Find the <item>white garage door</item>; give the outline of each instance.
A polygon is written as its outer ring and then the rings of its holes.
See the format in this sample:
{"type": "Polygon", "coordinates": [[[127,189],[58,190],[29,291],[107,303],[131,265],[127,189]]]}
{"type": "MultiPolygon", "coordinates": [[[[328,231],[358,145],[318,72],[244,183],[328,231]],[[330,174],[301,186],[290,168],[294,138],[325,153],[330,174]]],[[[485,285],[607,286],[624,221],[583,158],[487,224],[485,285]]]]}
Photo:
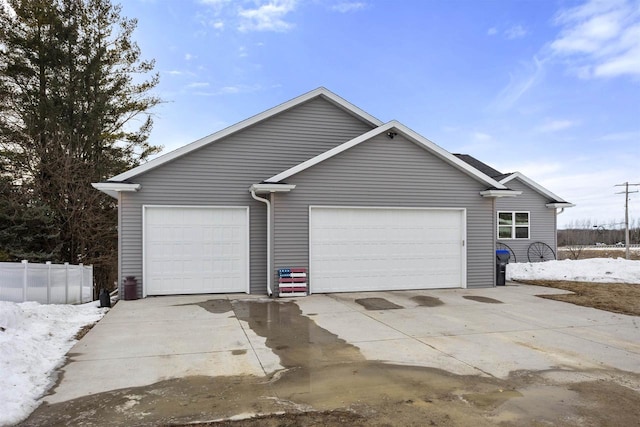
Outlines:
{"type": "Polygon", "coordinates": [[[248,292],[248,266],[249,254],[248,208],[144,206],[144,287],[146,295],[188,294],[206,293],[248,292]]]}
{"type": "Polygon", "coordinates": [[[465,211],[460,209],[377,208],[310,207],[310,290],[315,293],[438,288],[455,288],[466,287],[465,211]]]}

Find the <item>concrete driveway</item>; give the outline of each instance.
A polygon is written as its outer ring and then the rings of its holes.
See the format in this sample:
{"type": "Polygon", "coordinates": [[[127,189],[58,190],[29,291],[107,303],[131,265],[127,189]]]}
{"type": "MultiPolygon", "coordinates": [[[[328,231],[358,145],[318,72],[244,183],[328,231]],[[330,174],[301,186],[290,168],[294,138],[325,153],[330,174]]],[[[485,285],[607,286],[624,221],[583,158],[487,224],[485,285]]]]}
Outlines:
{"type": "MultiPolygon", "coordinates": [[[[193,376],[231,376],[240,375],[267,376],[280,369],[307,363],[314,353],[286,354],[298,340],[311,348],[314,342],[326,342],[327,338],[300,322],[308,319],[343,343],[357,349],[366,360],[377,360],[395,364],[437,368],[456,374],[503,378],[518,370],[547,371],[549,376],[578,376],[576,380],[615,376],[620,371],[640,374],[640,319],[540,298],[534,295],[563,292],[553,289],[524,285],[476,290],[440,290],[314,295],[302,298],[273,300],[245,295],[211,295],[156,297],[133,301],[120,301],[71,351],[61,379],[44,401],[51,404],[111,390],[149,385],[163,380],[193,376]]],[[[626,377],[626,385],[638,390],[640,386],[626,377]]]]}

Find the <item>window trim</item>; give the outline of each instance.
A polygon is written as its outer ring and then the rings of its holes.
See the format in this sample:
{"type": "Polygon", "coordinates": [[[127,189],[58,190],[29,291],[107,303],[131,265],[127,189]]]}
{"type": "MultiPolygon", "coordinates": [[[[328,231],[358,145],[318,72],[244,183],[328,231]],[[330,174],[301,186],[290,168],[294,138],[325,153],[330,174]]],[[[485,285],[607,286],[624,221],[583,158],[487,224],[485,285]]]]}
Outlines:
{"type": "Polygon", "coordinates": [[[496,232],[497,240],[531,240],[531,215],[530,211],[509,211],[504,210],[496,212],[496,232]],[[511,214],[511,237],[500,237],[500,227],[507,227],[506,225],[500,226],[500,214],[511,214]],[[528,220],[526,226],[521,224],[516,226],[515,218],[516,214],[527,214],[527,218],[528,220]],[[516,237],[516,227],[521,228],[526,227],[527,231],[527,237],[520,238],[516,237]]]}

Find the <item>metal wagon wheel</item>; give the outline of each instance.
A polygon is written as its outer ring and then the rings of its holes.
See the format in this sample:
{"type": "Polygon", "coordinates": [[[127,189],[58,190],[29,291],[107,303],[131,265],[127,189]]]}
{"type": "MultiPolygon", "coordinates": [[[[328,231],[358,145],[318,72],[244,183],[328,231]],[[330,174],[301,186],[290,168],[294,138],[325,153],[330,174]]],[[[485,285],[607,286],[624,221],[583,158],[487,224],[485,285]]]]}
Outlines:
{"type": "Polygon", "coordinates": [[[557,259],[553,250],[550,246],[543,242],[533,242],[529,247],[527,253],[529,262],[540,262],[554,260],[557,259]]]}
{"type": "Polygon", "coordinates": [[[516,263],[516,256],[514,252],[509,246],[505,244],[500,242],[496,242],[496,249],[499,250],[508,250],[510,255],[509,263],[510,262],[516,263]]]}

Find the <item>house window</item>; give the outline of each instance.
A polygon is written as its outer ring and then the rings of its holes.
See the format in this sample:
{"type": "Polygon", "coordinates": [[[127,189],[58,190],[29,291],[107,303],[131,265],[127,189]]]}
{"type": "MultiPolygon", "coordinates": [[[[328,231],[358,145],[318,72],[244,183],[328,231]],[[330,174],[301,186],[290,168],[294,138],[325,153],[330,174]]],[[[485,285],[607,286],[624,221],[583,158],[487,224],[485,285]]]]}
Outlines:
{"type": "Polygon", "coordinates": [[[529,239],[530,220],[529,216],[529,212],[498,212],[498,239],[529,239]]]}

